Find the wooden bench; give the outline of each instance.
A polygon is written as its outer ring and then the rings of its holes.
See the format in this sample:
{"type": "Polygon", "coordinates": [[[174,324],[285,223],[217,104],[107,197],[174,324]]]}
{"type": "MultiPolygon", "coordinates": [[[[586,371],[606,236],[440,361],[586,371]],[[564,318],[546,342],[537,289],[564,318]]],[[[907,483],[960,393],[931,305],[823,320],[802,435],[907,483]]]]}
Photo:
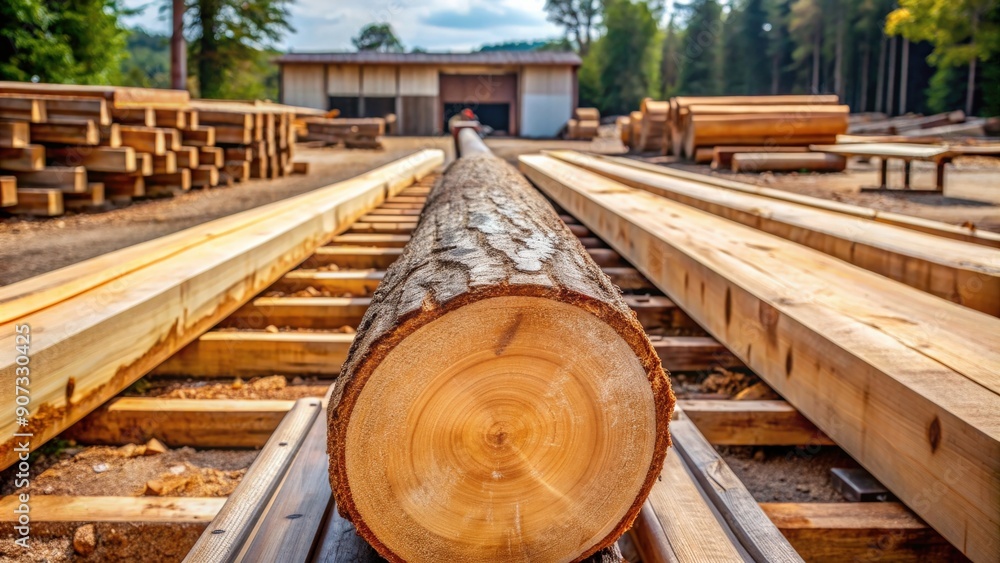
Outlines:
{"type": "Polygon", "coordinates": [[[988,156],[1000,156],[1000,146],[971,146],[927,145],[908,143],[854,143],[850,144],[824,145],[810,145],[812,151],[837,154],[847,157],[879,157],[881,161],[879,190],[887,190],[888,159],[896,158],[904,161],[904,190],[911,190],[911,163],[916,160],[932,162],[936,165],[936,176],[935,189],[917,191],[943,194],[945,165],[951,162],[955,157],[975,155],[988,156]]]}

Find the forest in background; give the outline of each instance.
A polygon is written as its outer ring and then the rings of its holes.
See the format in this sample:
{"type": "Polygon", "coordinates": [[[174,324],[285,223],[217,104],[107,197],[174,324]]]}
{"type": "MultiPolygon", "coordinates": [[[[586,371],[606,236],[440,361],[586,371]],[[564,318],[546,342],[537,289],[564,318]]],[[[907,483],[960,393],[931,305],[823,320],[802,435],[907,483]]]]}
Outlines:
{"type": "MultiPolygon", "coordinates": [[[[576,50],[584,61],[579,73],[581,105],[598,107],[605,115],[626,113],[637,108],[642,97],[666,98],[674,95],[777,94],[836,93],[855,111],[910,112],[930,113],[971,107],[973,114],[1000,115],[1000,1],[991,0],[691,0],[682,3],[659,0],[546,0],[545,9],[550,20],[564,28],[565,36],[555,40],[500,42],[482,46],[482,50],[576,50]]],[[[164,87],[169,85],[168,37],[123,27],[121,19],[131,13],[117,0],[6,0],[0,4],[0,79],[164,87]]],[[[291,0],[188,0],[185,34],[189,43],[189,88],[197,96],[240,99],[277,97],[278,80],[274,46],[291,28],[288,11],[291,0]]],[[[354,43],[359,48],[404,50],[386,23],[365,27],[354,43]]],[[[164,14],[168,3],[160,1],[164,14]]]]}

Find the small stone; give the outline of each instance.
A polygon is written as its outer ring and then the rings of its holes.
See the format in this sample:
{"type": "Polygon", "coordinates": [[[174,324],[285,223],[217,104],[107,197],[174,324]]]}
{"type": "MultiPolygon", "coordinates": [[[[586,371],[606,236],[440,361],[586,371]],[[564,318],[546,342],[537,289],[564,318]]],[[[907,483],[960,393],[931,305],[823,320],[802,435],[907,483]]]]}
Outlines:
{"type": "Polygon", "coordinates": [[[50,486],[52,485],[47,485],[43,490],[43,494],[48,495],[52,495],[55,491],[54,487],[50,486]]]}
{"type": "Polygon", "coordinates": [[[306,293],[310,296],[316,297],[321,295],[320,291],[315,288],[311,286],[310,286],[305,289],[306,293]]]}
{"type": "Polygon", "coordinates": [[[340,327],[339,332],[346,334],[355,334],[356,330],[352,327],[347,325],[343,325],[345,326],[340,327]]]}
{"type": "Polygon", "coordinates": [[[66,224],[65,221],[60,220],[55,223],[56,228],[61,229],[65,228],[66,224]]]}
{"type": "Polygon", "coordinates": [[[763,462],[765,459],[765,454],[763,450],[758,450],[754,452],[753,457],[754,461],[759,462],[763,462]]]}
{"type": "Polygon", "coordinates": [[[91,554],[95,551],[97,541],[95,528],[93,524],[88,524],[76,529],[73,540],[74,551],[81,556],[87,556],[91,554]]]}
{"type": "Polygon", "coordinates": [[[174,475],[180,475],[186,472],[186,467],[182,465],[177,465],[169,468],[169,472],[174,475]]]}
{"type": "Polygon", "coordinates": [[[808,485],[800,484],[796,486],[796,490],[799,492],[806,493],[810,492],[810,488],[808,485]]]}
{"type": "Polygon", "coordinates": [[[146,487],[144,493],[145,496],[162,496],[165,490],[165,485],[162,481],[158,480],[151,480],[146,483],[146,487]]]}
{"type": "Polygon", "coordinates": [[[169,450],[162,442],[155,438],[151,438],[146,444],[145,448],[144,455],[155,455],[165,453],[169,450]]]}
{"type": "Polygon", "coordinates": [[[137,452],[137,446],[134,444],[126,444],[118,449],[119,456],[129,458],[140,454],[142,452],[137,452]]]}
{"type": "Polygon", "coordinates": [[[92,468],[95,473],[102,473],[108,471],[109,468],[107,464],[103,463],[95,464],[92,468]]]}
{"type": "Polygon", "coordinates": [[[264,330],[269,333],[278,333],[279,331],[278,327],[274,325],[268,325],[264,330]]]}
{"type": "Polygon", "coordinates": [[[292,379],[291,384],[292,385],[300,385],[304,383],[304,381],[301,377],[297,376],[292,379]]]}
{"type": "Polygon", "coordinates": [[[231,388],[232,386],[232,389],[237,390],[241,389],[244,387],[244,383],[242,379],[238,377],[233,381],[231,388]]]}

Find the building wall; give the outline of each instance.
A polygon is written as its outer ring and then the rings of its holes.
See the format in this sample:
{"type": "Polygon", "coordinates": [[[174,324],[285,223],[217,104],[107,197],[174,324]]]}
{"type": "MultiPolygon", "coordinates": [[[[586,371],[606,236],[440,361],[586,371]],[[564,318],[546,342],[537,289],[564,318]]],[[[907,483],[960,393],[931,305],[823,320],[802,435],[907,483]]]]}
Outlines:
{"type": "Polygon", "coordinates": [[[283,103],[291,105],[321,109],[326,109],[327,105],[326,97],[323,91],[323,65],[282,65],[282,79],[281,90],[283,103]]]}
{"type": "Polygon", "coordinates": [[[575,99],[573,70],[569,67],[525,67],[521,74],[521,122],[520,135],[526,137],[554,137],[572,115],[575,99]]]}
{"type": "Polygon", "coordinates": [[[381,97],[395,96],[397,93],[397,83],[396,79],[397,71],[397,67],[380,65],[378,66],[366,66],[362,67],[361,85],[361,90],[364,96],[381,97]]]}
{"type": "Polygon", "coordinates": [[[360,67],[357,65],[326,65],[327,79],[327,94],[330,96],[340,97],[357,96],[360,94],[360,67]]]}
{"type": "Polygon", "coordinates": [[[439,92],[439,80],[438,75],[439,71],[437,67],[417,66],[401,66],[399,69],[399,92],[401,96],[438,96],[439,92]]]}
{"type": "Polygon", "coordinates": [[[399,107],[399,132],[403,135],[435,135],[441,133],[441,128],[438,124],[439,100],[438,96],[407,96],[403,95],[399,107]]]}

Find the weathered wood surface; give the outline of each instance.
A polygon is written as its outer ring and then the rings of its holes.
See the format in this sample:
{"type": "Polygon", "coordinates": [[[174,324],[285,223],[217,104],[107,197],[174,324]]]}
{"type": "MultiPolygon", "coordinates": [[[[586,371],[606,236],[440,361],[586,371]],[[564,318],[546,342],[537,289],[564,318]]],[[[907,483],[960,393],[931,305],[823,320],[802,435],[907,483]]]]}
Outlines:
{"type": "Polygon", "coordinates": [[[630,188],[544,156],[521,156],[522,168],[544,191],[615,248],[621,250],[632,263],[768,383],[925,520],[973,560],[997,560],[1000,549],[1000,417],[1000,319],[940,299],[807,248],[651,194],[630,188]]]}
{"type": "Polygon", "coordinates": [[[673,401],[661,364],[633,312],[542,197],[513,168],[487,153],[459,159],[432,192],[410,244],[386,273],[361,324],[331,402],[330,437],[331,478],[339,509],[387,559],[404,560],[422,553],[461,560],[503,559],[524,552],[541,559],[573,559],[588,555],[615,541],[632,522],[659,471],[668,442],[667,425],[673,401]],[[509,454],[522,441],[549,441],[561,468],[539,458],[546,445],[525,453],[533,461],[509,454]],[[562,428],[593,437],[568,440],[550,424],[569,408],[589,411],[576,423],[565,421],[562,428]],[[471,468],[462,459],[446,461],[457,443],[491,469],[471,468]],[[578,373],[562,357],[587,364],[599,377],[578,373]],[[486,374],[492,364],[508,366],[501,384],[486,374]],[[570,391],[585,379],[602,399],[570,391]],[[407,418],[425,408],[438,424],[407,418]],[[464,385],[481,385],[479,393],[449,394],[464,385]],[[425,526],[466,532],[429,535],[425,526]],[[456,432],[455,441],[435,442],[442,432],[456,432]],[[455,471],[464,478],[451,484],[440,477],[455,471]],[[548,358],[543,364],[518,360],[524,356],[548,358]],[[410,481],[414,473],[432,481],[419,485],[410,481]],[[538,482],[563,483],[554,489],[537,488],[538,482]],[[459,401],[446,407],[435,398],[444,396],[459,401]],[[432,469],[428,456],[445,456],[432,469]],[[594,424],[604,428],[600,436],[590,434],[594,424]],[[600,494],[586,492],[600,480],[600,494]],[[491,518],[494,529],[475,524],[491,518]]]}

